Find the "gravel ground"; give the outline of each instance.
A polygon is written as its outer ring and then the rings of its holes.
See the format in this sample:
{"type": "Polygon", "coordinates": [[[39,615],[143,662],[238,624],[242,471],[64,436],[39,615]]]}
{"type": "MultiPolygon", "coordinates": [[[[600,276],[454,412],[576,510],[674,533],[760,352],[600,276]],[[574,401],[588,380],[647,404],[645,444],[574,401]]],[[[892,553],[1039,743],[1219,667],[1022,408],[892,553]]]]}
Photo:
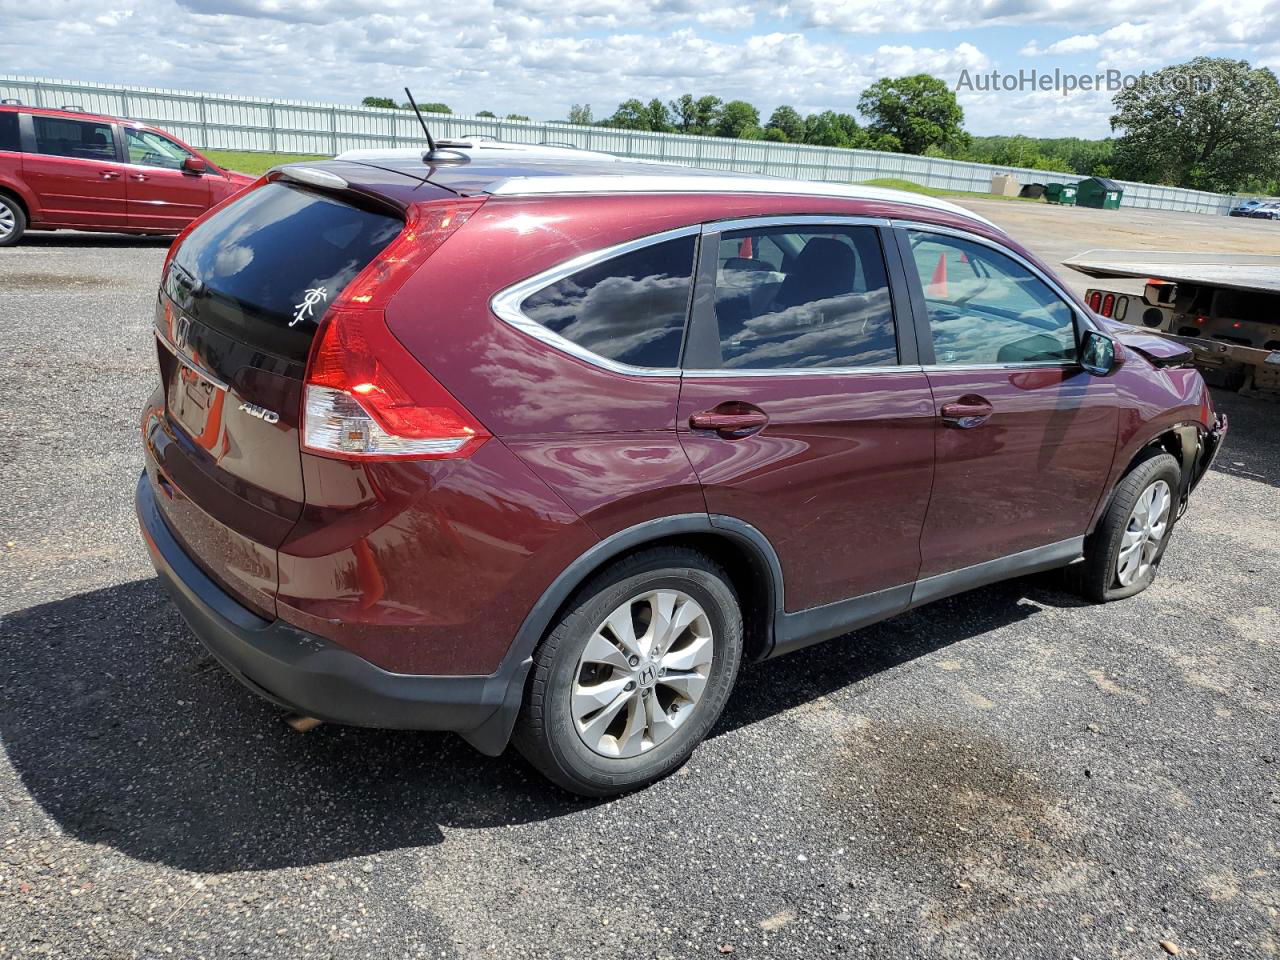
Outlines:
{"type": "Polygon", "coordinates": [[[689,957],[1059,958],[1274,957],[1280,954],[1280,452],[1277,404],[1218,394],[1234,422],[1229,444],[1178,530],[1156,586],[1137,598],[1103,607],[1080,606],[1049,577],[1022,580],[950,599],[840,640],[746,671],[718,729],[680,773],[642,793],[605,803],[571,799],[547,785],[514,754],[485,759],[451,736],[324,728],[299,736],[209,660],[160,590],[136,533],[130,501],[140,461],[135,418],[155,379],[149,308],[165,246],[153,241],[52,235],[0,252],[0,893],[0,957],[134,958],[689,957]]]}

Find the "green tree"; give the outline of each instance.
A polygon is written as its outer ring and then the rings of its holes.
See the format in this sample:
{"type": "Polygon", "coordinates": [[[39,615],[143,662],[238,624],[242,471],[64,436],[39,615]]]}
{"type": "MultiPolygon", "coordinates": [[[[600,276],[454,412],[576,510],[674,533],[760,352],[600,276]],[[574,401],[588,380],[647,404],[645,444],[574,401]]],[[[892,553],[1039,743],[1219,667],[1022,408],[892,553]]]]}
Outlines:
{"type": "Polygon", "coordinates": [[[758,128],[760,119],[759,112],[755,107],[745,101],[735,100],[724,104],[720,112],[715,128],[716,135],[731,138],[740,138],[753,128],[758,128]]]}
{"type": "Polygon", "coordinates": [[[592,125],[594,122],[591,104],[578,104],[576,103],[571,106],[568,118],[568,122],[572,124],[583,125],[592,125]]]}
{"type": "Polygon", "coordinates": [[[788,105],[781,105],[774,110],[766,125],[766,134],[769,130],[776,129],[784,135],[783,139],[790,141],[802,141],[804,136],[804,120],[794,108],[788,105]]]}
{"type": "Polygon", "coordinates": [[[505,119],[509,120],[526,121],[530,120],[529,116],[514,113],[510,113],[506,115],[505,119]]]}
{"type": "Polygon", "coordinates": [[[906,153],[921,154],[930,146],[948,147],[963,144],[967,137],[962,128],[964,116],[953,92],[944,81],[926,74],[897,78],[882,78],[867,88],[859,99],[858,111],[870,120],[868,129],[872,135],[885,134],[895,136],[906,153]]]}
{"type": "Polygon", "coordinates": [[[482,110],[477,112],[476,116],[486,118],[496,118],[496,114],[494,112],[487,110],[482,110]]]}
{"type": "Polygon", "coordinates": [[[1122,132],[1115,143],[1113,165],[1119,177],[1211,191],[1233,191],[1258,178],[1273,178],[1280,174],[1280,83],[1269,68],[1251,68],[1247,61],[1224,58],[1198,57],[1186,63],[1163,68],[1115,96],[1111,128],[1122,132]]]}
{"type": "Polygon", "coordinates": [[[767,126],[763,132],[763,139],[776,142],[787,142],[788,138],[786,134],[780,127],[774,126],[767,126]]]}
{"type": "Polygon", "coordinates": [[[660,132],[672,132],[676,129],[668,106],[660,98],[654,98],[649,101],[644,110],[649,123],[648,129],[660,132]]]}
{"type": "Polygon", "coordinates": [[[398,104],[391,98],[386,97],[366,96],[361,100],[361,106],[368,107],[391,109],[396,109],[398,104]]]}
{"type": "Polygon", "coordinates": [[[668,103],[674,126],[680,133],[694,133],[698,122],[697,101],[691,94],[685,93],[668,103]]]}
{"type": "Polygon", "coordinates": [[[638,130],[651,130],[649,115],[646,105],[636,97],[622,102],[615,111],[613,115],[604,121],[605,126],[616,128],[638,130]]]}
{"type": "MultiPolygon", "coordinates": [[[[424,113],[453,114],[452,109],[446,104],[438,102],[418,104],[419,109],[424,113]]],[[[412,103],[406,102],[401,105],[401,109],[412,110],[412,103]]]]}
{"type": "Polygon", "coordinates": [[[720,98],[713,95],[706,95],[697,99],[694,105],[695,126],[691,132],[704,135],[711,135],[718,125],[723,107],[723,102],[720,98]]]}

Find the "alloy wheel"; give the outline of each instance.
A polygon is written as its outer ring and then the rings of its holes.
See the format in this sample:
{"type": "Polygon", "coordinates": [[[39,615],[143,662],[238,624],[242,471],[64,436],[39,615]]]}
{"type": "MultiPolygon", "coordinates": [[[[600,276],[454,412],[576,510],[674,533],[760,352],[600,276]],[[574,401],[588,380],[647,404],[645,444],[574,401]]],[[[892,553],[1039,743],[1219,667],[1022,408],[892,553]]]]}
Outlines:
{"type": "Polygon", "coordinates": [[[593,632],[578,662],[571,692],[571,716],[580,739],[594,753],[613,758],[635,757],[665,742],[689,720],[702,698],[713,662],[715,642],[710,621],[702,606],[689,595],[674,589],[657,589],[640,594],[617,607],[593,632]]]}
{"type": "Polygon", "coordinates": [[[0,203],[0,242],[11,236],[16,228],[16,218],[12,209],[5,204],[0,203]]]}
{"type": "Polygon", "coordinates": [[[1116,565],[1116,576],[1121,586],[1128,587],[1146,575],[1150,570],[1168,528],[1172,501],[1171,488],[1165,480],[1157,480],[1141,492],[1126,524],[1116,565]]]}

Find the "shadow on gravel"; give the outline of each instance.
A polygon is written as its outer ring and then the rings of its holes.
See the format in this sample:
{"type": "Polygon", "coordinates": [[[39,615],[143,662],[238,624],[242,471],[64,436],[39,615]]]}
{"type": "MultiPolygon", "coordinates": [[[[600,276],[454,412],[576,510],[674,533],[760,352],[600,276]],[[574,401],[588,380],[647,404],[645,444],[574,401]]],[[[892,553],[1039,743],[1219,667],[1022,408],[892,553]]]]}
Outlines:
{"type": "MultiPolygon", "coordinates": [[[[442,828],[482,828],[567,815],[591,805],[557,791],[529,769],[513,750],[497,760],[481,756],[453,735],[324,727],[302,736],[285,728],[278,710],[243,688],[210,659],[186,627],[154,578],[83,594],[3,617],[0,646],[0,740],[29,793],[64,831],[87,843],[103,843],[136,858],[204,873],[303,866],[442,841],[442,828]]],[[[947,601],[836,641],[747,669],[714,736],[762,719],[955,642],[1035,614],[1036,606],[1024,603],[1029,581],[1010,583],[947,601]]]]}
{"type": "Polygon", "coordinates": [[[1271,395],[1251,397],[1215,388],[1212,392],[1215,408],[1227,415],[1230,421],[1230,431],[1214,465],[1213,471],[1280,487],[1280,396],[1271,395]]]}

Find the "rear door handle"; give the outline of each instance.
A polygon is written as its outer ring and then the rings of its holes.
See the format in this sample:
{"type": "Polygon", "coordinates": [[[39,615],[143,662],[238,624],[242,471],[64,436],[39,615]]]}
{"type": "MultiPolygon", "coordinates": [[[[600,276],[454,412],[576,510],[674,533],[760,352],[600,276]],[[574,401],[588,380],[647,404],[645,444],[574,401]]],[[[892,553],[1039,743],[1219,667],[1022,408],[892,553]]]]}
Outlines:
{"type": "Polygon", "coordinates": [[[711,410],[693,414],[689,418],[690,429],[715,431],[726,439],[738,439],[755,433],[764,428],[770,419],[764,411],[747,404],[739,403],[724,403],[711,410]]]}
{"type": "Polygon", "coordinates": [[[945,425],[968,429],[981,425],[992,415],[994,409],[990,402],[978,395],[966,395],[955,401],[943,404],[939,412],[945,425]]]}
{"type": "Polygon", "coordinates": [[[149,180],[149,176],[144,174],[136,173],[131,175],[131,179],[140,182],[149,180]]]}
{"type": "Polygon", "coordinates": [[[99,175],[102,179],[109,180],[119,179],[120,173],[116,171],[100,171],[99,175]]]}

